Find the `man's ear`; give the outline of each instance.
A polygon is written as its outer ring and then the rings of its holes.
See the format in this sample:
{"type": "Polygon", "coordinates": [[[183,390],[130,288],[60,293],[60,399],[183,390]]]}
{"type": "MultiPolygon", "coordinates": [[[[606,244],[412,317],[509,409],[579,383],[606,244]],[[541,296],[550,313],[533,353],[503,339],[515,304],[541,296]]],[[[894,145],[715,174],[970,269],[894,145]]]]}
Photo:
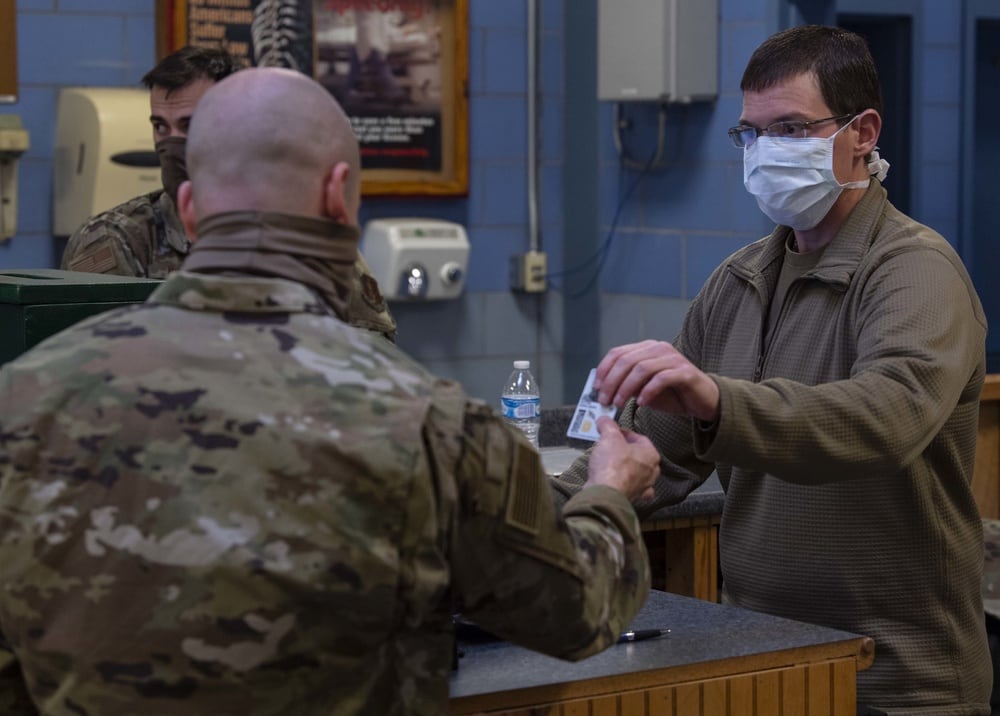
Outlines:
{"type": "Polygon", "coordinates": [[[855,121],[858,133],[858,141],[854,149],[854,156],[863,158],[868,156],[876,147],[880,134],[882,122],[880,115],[875,110],[871,109],[862,113],[855,121]]]}
{"type": "Polygon", "coordinates": [[[179,216],[189,239],[193,242],[197,239],[195,231],[197,220],[195,214],[193,194],[190,180],[186,180],[179,185],[177,199],[179,216]]]}
{"type": "Polygon", "coordinates": [[[327,217],[341,224],[353,224],[357,221],[350,203],[347,194],[347,182],[350,172],[350,167],[347,162],[338,162],[333,168],[327,178],[324,187],[324,209],[327,217]]]}

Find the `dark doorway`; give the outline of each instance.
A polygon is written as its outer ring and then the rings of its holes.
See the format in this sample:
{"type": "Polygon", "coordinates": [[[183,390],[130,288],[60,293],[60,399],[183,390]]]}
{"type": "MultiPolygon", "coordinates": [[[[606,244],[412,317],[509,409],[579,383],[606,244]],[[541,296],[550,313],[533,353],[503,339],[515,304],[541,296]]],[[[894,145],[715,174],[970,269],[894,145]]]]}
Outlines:
{"type": "Polygon", "coordinates": [[[879,154],[892,165],[884,184],[890,201],[903,213],[910,213],[911,197],[911,164],[910,160],[912,101],[912,77],[911,68],[913,21],[909,16],[842,14],[838,16],[837,24],[866,38],[880,77],[883,96],[883,125],[879,143],[879,154]]]}
{"type": "Polygon", "coordinates": [[[996,207],[997,186],[997,166],[1000,161],[1000,135],[997,131],[997,119],[1000,115],[1000,19],[981,19],[976,22],[974,78],[974,114],[972,124],[972,136],[965,139],[975,148],[967,155],[971,157],[971,230],[967,240],[971,250],[971,273],[985,310],[990,329],[987,338],[988,372],[1000,372],[1000,283],[996,277],[1000,264],[1000,215],[996,207]]]}

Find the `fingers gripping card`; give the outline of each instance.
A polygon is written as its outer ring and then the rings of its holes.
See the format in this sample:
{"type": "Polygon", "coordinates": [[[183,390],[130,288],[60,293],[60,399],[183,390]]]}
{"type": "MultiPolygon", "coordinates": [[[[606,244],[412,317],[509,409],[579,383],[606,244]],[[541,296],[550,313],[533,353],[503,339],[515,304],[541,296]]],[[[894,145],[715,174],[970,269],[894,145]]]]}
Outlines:
{"type": "Polygon", "coordinates": [[[567,433],[567,437],[595,441],[600,437],[597,428],[597,419],[602,416],[615,417],[616,409],[614,405],[604,406],[597,401],[597,391],[592,387],[597,369],[591,369],[567,433]]]}

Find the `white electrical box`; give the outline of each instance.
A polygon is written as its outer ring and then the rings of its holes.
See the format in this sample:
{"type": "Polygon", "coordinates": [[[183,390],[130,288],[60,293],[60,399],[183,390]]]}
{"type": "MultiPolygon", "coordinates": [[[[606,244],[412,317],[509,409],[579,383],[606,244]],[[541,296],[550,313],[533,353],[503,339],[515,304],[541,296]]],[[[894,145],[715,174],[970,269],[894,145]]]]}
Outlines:
{"type": "Polygon", "coordinates": [[[684,103],[714,99],[718,92],[718,0],[598,0],[598,99],[613,101],[648,101],[684,103]]]}
{"type": "Polygon", "coordinates": [[[384,296],[389,300],[418,301],[457,298],[463,289],[468,264],[469,244],[464,228],[456,223],[434,219],[400,218],[396,219],[375,219],[366,223],[362,236],[361,251],[384,296]]]}

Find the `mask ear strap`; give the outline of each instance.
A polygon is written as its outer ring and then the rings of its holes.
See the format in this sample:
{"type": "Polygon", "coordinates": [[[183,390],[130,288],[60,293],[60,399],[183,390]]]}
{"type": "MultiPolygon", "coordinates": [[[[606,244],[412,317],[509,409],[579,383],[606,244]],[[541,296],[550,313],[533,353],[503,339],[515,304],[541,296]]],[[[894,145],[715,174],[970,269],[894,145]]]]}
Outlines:
{"type": "Polygon", "coordinates": [[[870,175],[874,175],[880,182],[884,182],[891,164],[887,160],[883,159],[879,156],[878,147],[875,147],[870,154],[870,160],[867,165],[868,170],[870,175]]]}

